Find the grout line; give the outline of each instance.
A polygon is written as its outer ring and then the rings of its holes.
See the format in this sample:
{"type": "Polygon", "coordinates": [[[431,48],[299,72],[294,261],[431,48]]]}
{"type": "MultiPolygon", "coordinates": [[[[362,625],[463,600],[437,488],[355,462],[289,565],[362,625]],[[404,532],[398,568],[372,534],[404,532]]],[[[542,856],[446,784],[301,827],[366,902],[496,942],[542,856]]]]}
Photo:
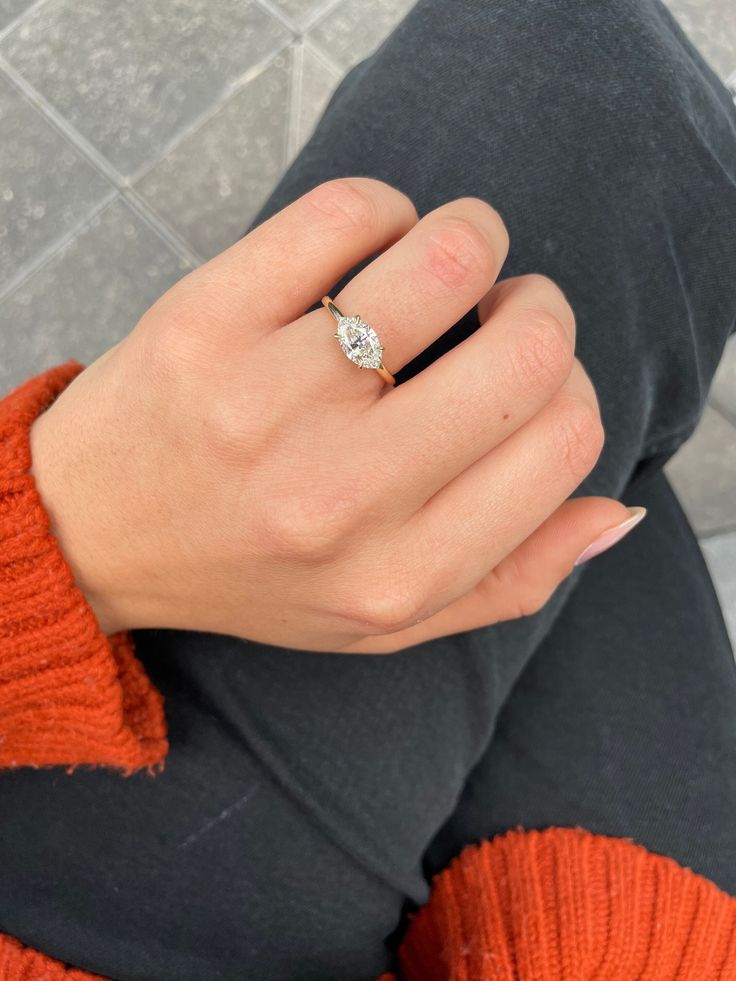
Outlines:
{"type": "Polygon", "coordinates": [[[340,80],[347,72],[347,69],[337,64],[321,46],[311,38],[309,40],[309,45],[313,52],[318,55],[325,64],[326,67],[337,74],[340,80]]]}
{"type": "Polygon", "coordinates": [[[188,126],[176,133],[157,155],[128,177],[123,176],[67,119],[0,54],[0,68],[10,80],[61,133],[70,142],[114,185],[122,190],[129,188],[151,170],[188,135],[195,131],[216,114],[224,103],[267,68],[293,42],[291,36],[272,52],[245,71],[226,87],[219,100],[194,119],[188,126]]]}
{"type": "Polygon", "coordinates": [[[25,21],[30,19],[36,12],[48,2],[48,0],[37,0],[13,19],[0,31],[0,42],[11,33],[25,21]]]}
{"type": "Polygon", "coordinates": [[[337,63],[327,51],[311,36],[305,39],[306,42],[311,49],[322,61],[328,69],[337,75],[339,81],[346,75],[351,66],[346,67],[337,63]]]}
{"type": "Polygon", "coordinates": [[[72,227],[68,229],[58,238],[37,253],[31,261],[4,286],[0,290],[0,303],[4,300],[27,280],[49,262],[83,231],[90,223],[119,197],[118,191],[112,188],[108,194],[95,204],[85,216],[72,227]]]}
{"type": "Polygon", "coordinates": [[[288,110],[286,150],[286,166],[290,163],[297,153],[300,140],[300,123],[303,98],[302,88],[303,84],[304,40],[294,43],[292,50],[292,64],[288,110]]]}
{"type": "Polygon", "coordinates": [[[151,171],[187,137],[198,130],[217,114],[230,99],[271,66],[274,61],[287,50],[294,40],[291,36],[275,49],[227,85],[216,102],[197,116],[185,127],[177,132],[162,148],[155,158],[146,162],[128,178],[122,179],[125,187],[131,187],[137,183],[151,171]]]}
{"type": "Polygon", "coordinates": [[[180,258],[186,260],[194,269],[205,261],[178,232],[177,233],[133,187],[124,188],[121,195],[123,200],[158,234],[180,258]]]}
{"type": "MultiPolygon", "coordinates": [[[[4,57],[0,54],[0,69],[23,95],[27,97],[43,117],[60,132],[63,137],[77,149],[86,162],[108,180],[134,210],[153,227],[179,257],[197,266],[202,260],[183,238],[175,233],[143,200],[132,188],[128,179],[122,176],[102,154],[59,113],[4,57]]],[[[26,269],[11,282],[12,288],[47,261],[50,256],[49,250],[44,250],[38,263],[26,269]]],[[[0,298],[8,295],[10,288],[0,293],[0,298]]],[[[84,223],[75,227],[74,231],[78,232],[84,227],[84,223]]],[[[115,197],[114,193],[107,199],[107,204],[115,197]]]]}
{"type": "Polygon", "coordinates": [[[344,0],[326,0],[319,6],[301,23],[297,22],[271,0],[256,0],[263,10],[270,14],[295,34],[298,39],[313,27],[334,8],[341,4],[344,0]]]}
{"type": "Polygon", "coordinates": [[[347,74],[348,69],[337,64],[328,53],[327,54],[311,36],[304,39],[305,48],[311,50],[312,54],[319,59],[323,63],[324,67],[334,75],[337,83],[347,74]]]}
{"type": "Polygon", "coordinates": [[[295,43],[295,51],[292,72],[292,89],[289,108],[289,118],[287,166],[291,164],[299,152],[310,134],[304,134],[301,130],[301,113],[304,103],[304,57],[306,52],[310,52],[313,57],[317,59],[325,70],[333,79],[335,86],[340,82],[342,75],[334,66],[326,60],[321,49],[314,44],[311,39],[305,36],[295,43]]]}
{"type": "Polygon", "coordinates": [[[303,32],[300,26],[295,22],[283,11],[268,0],[255,0],[256,4],[261,8],[261,10],[268,14],[278,21],[282,26],[298,36],[303,32]]]}
{"type": "Polygon", "coordinates": [[[324,17],[339,6],[344,0],[323,0],[322,6],[317,6],[302,23],[294,20],[271,0],[255,0],[261,7],[300,37],[313,28],[324,17]]]}
{"type": "Polygon", "coordinates": [[[71,144],[75,146],[93,167],[116,187],[124,187],[125,179],[101,153],[53,107],[49,101],[33,86],[0,54],[0,69],[14,85],[36,108],[71,144]]]}
{"type": "Polygon", "coordinates": [[[736,71],[735,69],[727,79],[726,78],[725,85],[729,91],[733,98],[736,104],[736,71]]]}
{"type": "Polygon", "coordinates": [[[337,9],[343,2],[343,0],[326,0],[322,7],[315,11],[308,24],[305,30],[310,29],[326,18],[329,14],[337,9]]]}
{"type": "MultiPolygon", "coordinates": [[[[157,232],[179,257],[196,267],[204,261],[185,239],[172,229],[138,193],[132,185],[155,166],[184,139],[216,114],[228,100],[262,72],[294,42],[290,35],[284,42],[227,86],[221,98],[166,145],[154,160],[127,179],[32,85],[0,53],[0,71],[29,101],[44,119],[62,135],[98,173],[111,183],[114,192],[102,201],[110,203],[118,190],[131,207],[157,232]]],[[[0,291],[0,299],[6,296],[31,274],[41,267],[60,246],[58,242],[40,253],[38,261],[26,267],[0,291]]],[[[68,237],[81,230],[88,219],[86,218],[69,233],[68,237]]],[[[87,217],[91,217],[97,212],[93,209],[87,217]]],[[[62,245],[68,241],[66,232],[62,245]]]]}

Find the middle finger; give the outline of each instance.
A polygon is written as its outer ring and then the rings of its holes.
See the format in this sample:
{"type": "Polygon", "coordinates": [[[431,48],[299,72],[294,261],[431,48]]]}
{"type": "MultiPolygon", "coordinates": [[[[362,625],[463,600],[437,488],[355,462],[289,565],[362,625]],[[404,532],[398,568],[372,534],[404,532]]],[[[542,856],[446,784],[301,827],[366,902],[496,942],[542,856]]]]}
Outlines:
{"type": "Polygon", "coordinates": [[[393,496],[396,516],[413,514],[435,493],[541,411],[565,383],[574,365],[575,316],[560,289],[546,277],[530,274],[498,282],[491,292],[490,318],[479,329],[405,383],[367,409],[370,424],[363,428],[383,439],[390,433],[391,458],[382,465],[384,491],[393,496]]]}

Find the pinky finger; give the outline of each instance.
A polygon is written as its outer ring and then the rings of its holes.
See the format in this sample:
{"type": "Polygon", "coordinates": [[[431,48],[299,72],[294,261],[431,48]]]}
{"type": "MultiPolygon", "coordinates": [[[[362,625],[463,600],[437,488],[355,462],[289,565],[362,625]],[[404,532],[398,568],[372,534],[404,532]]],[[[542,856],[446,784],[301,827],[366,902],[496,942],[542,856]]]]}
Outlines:
{"type": "Polygon", "coordinates": [[[346,653],[392,653],[429,640],[532,614],[542,608],[560,583],[570,574],[577,560],[591,558],[623,538],[647,514],[644,508],[628,508],[613,499],[595,497],[568,499],[523,542],[467,593],[429,618],[390,634],[369,636],[340,650],[346,653]]]}

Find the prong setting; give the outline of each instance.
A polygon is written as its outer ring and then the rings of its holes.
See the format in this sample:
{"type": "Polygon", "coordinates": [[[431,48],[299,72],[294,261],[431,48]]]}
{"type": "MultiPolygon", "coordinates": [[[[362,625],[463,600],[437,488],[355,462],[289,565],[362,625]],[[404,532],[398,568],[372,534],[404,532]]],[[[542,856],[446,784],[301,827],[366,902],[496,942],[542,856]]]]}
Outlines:
{"type": "Polygon", "coordinates": [[[339,317],[337,330],[335,335],[343,351],[348,358],[360,367],[375,369],[380,368],[382,364],[383,347],[374,329],[357,315],[339,317]]]}

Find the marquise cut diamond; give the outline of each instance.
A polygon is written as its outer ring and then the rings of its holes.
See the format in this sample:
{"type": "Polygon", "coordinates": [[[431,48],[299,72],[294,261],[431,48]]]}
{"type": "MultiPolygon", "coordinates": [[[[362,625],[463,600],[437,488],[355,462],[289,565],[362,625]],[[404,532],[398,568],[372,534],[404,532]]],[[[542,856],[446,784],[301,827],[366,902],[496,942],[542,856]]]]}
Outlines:
{"type": "Polygon", "coordinates": [[[380,368],[382,361],[382,347],[375,331],[358,316],[341,316],[338,321],[336,336],[342,349],[349,359],[362,368],[380,368]]]}

